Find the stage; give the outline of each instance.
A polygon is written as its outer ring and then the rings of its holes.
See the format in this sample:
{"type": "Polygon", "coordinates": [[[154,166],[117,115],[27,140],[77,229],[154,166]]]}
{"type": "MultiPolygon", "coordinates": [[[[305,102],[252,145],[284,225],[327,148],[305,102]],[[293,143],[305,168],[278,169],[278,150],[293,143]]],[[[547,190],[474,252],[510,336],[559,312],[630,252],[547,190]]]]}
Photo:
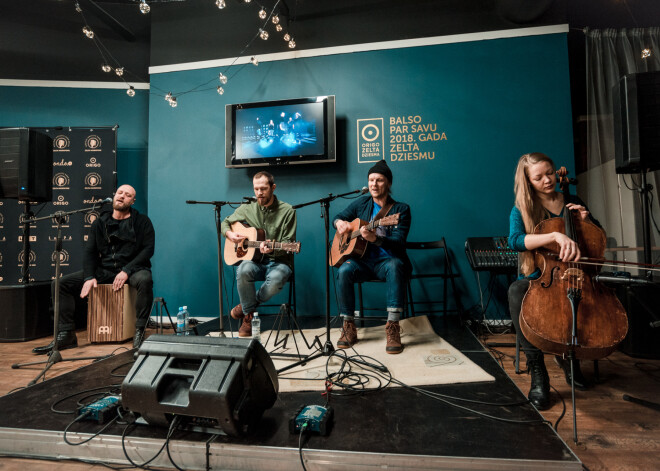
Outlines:
{"type": "MultiPolygon", "coordinates": [[[[447,399],[452,403],[509,421],[527,421],[531,423],[515,423],[498,421],[426,396],[406,388],[387,388],[383,390],[345,397],[331,396],[329,404],[335,411],[334,424],[328,437],[311,436],[303,442],[302,454],[307,469],[365,470],[374,468],[426,470],[449,469],[582,469],[581,462],[531,405],[490,406],[447,399]]],[[[135,351],[128,351],[0,398],[0,454],[15,456],[44,457],[54,459],[73,458],[106,463],[129,465],[124,453],[121,436],[126,426],[114,424],[99,436],[80,446],[71,446],[63,441],[63,431],[74,418],[74,414],[58,414],[50,410],[53,403],[56,410],[73,410],[81,396],[55,404],[59,400],[72,393],[93,388],[119,386],[133,361],[135,351]]],[[[280,393],[274,406],[265,412],[254,435],[239,438],[175,430],[169,444],[171,458],[181,469],[282,470],[302,469],[299,452],[299,436],[289,433],[289,419],[301,405],[325,404],[326,398],[317,392],[280,393]]],[[[453,324],[445,328],[440,318],[431,318],[435,332],[496,379],[492,382],[424,386],[425,390],[459,398],[508,404],[524,401],[525,396],[467,328],[453,324]]],[[[135,463],[141,464],[155,455],[165,442],[168,429],[140,425],[127,432],[124,449],[135,463]]],[[[79,422],[66,434],[69,441],[76,442],[89,437],[102,427],[92,422],[79,422]]],[[[164,451],[148,465],[173,468],[167,453],[164,451]]],[[[322,319],[305,319],[305,324],[315,327],[322,325],[322,319]]]]}

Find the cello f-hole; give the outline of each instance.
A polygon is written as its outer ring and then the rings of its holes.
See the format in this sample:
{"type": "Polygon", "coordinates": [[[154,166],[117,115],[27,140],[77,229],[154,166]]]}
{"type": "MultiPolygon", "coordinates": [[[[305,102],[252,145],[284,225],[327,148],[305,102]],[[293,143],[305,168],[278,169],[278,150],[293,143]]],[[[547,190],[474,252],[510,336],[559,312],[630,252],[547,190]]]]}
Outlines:
{"type": "Polygon", "coordinates": [[[556,266],[552,268],[550,275],[550,281],[547,285],[545,282],[541,282],[541,286],[544,288],[548,288],[553,284],[554,280],[554,275],[555,271],[559,270],[559,266],[556,266]]]}

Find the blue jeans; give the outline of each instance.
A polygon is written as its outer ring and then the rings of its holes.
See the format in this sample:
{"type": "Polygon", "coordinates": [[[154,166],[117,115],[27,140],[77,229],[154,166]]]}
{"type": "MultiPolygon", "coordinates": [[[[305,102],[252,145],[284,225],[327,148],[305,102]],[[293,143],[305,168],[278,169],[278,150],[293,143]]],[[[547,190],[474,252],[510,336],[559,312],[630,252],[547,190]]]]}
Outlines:
{"type": "Polygon", "coordinates": [[[355,309],[355,298],[354,283],[378,279],[386,282],[387,292],[386,304],[389,321],[398,321],[403,310],[406,292],[406,283],[407,279],[405,266],[402,260],[392,257],[379,257],[381,258],[348,259],[338,270],[339,312],[345,319],[352,320],[355,309]]]}
{"type": "Polygon", "coordinates": [[[243,261],[238,267],[236,274],[237,288],[243,311],[245,314],[255,311],[258,305],[267,301],[281,291],[284,285],[292,274],[292,270],[285,264],[277,262],[271,260],[266,263],[256,263],[252,261],[243,261]],[[258,291],[255,288],[255,281],[264,281],[258,291]]]}

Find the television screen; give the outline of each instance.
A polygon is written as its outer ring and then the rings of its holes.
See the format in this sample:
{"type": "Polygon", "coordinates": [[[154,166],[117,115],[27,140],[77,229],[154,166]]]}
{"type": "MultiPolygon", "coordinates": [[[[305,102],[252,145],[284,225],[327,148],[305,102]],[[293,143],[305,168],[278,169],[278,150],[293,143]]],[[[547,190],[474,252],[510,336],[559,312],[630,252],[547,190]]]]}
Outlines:
{"type": "Polygon", "coordinates": [[[226,167],[244,167],[249,166],[327,162],[335,162],[335,117],[334,96],[315,97],[244,104],[226,105],[226,167]]]}

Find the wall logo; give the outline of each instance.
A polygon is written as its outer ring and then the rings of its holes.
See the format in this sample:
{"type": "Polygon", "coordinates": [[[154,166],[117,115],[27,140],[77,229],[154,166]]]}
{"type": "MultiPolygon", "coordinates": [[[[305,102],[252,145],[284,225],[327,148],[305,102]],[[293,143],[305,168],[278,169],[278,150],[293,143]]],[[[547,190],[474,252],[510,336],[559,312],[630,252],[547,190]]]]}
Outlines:
{"type": "Polygon", "coordinates": [[[101,181],[101,176],[97,173],[93,172],[86,175],[85,180],[85,189],[100,189],[101,181]]]}
{"type": "Polygon", "coordinates": [[[99,213],[96,211],[91,211],[87,213],[86,213],[84,217],[85,227],[90,227],[93,222],[99,217],[99,213]]]}
{"type": "Polygon", "coordinates": [[[0,214],[0,228],[3,228],[4,218],[3,214],[1,212],[0,214]]]}
{"type": "Polygon", "coordinates": [[[71,161],[65,161],[63,157],[60,161],[54,162],[53,161],[53,166],[57,167],[58,166],[69,167],[73,165],[73,162],[71,161]]]}
{"type": "Polygon", "coordinates": [[[53,189],[60,189],[62,190],[69,189],[70,179],[67,173],[59,172],[54,175],[53,180],[53,185],[54,185],[53,189]]]}
{"type": "Polygon", "coordinates": [[[372,163],[384,159],[383,118],[373,118],[371,119],[361,119],[357,120],[357,139],[358,147],[357,151],[358,159],[358,163],[372,163]]]}
{"type": "Polygon", "coordinates": [[[101,151],[101,147],[102,143],[101,139],[96,135],[91,135],[86,138],[85,143],[85,150],[86,152],[90,152],[101,151]]]}
{"type": "MultiPolygon", "coordinates": [[[[69,264],[69,254],[66,250],[62,250],[59,257],[61,266],[68,266],[69,264]]],[[[51,266],[55,266],[56,265],[57,257],[57,252],[53,251],[51,255],[51,266]]]]}
{"type": "MultiPolygon", "coordinates": [[[[25,213],[21,213],[18,217],[18,221],[19,225],[18,224],[19,229],[22,229],[25,224],[25,213]]],[[[32,222],[32,220],[29,225],[30,228],[36,228],[36,222],[32,222]]]]}
{"type": "Polygon", "coordinates": [[[111,326],[99,326],[98,329],[98,334],[101,335],[111,335],[112,331],[112,330],[111,326]]]}
{"type": "Polygon", "coordinates": [[[64,135],[57,135],[53,141],[53,145],[54,151],[65,152],[69,152],[70,142],[68,136],[64,135]]]}
{"type": "MultiPolygon", "coordinates": [[[[68,215],[62,217],[62,227],[69,227],[68,225],[70,216],[68,215]]],[[[54,216],[53,218],[51,218],[52,223],[52,227],[55,228],[57,227],[57,220],[54,216]]],[[[66,202],[64,203],[68,205],[68,202],[66,202]]],[[[52,203],[55,204],[55,203],[56,202],[52,203]]]]}
{"type": "MultiPolygon", "coordinates": [[[[37,236],[35,235],[30,235],[29,238],[29,242],[37,242],[37,236]]],[[[24,236],[20,235],[18,237],[18,242],[23,242],[23,237],[24,236]]]]}
{"type": "MultiPolygon", "coordinates": [[[[31,266],[35,266],[37,257],[36,258],[36,254],[32,249],[29,254],[29,265],[31,266]]],[[[19,267],[23,266],[24,258],[24,254],[22,250],[18,255],[17,260],[18,258],[18,265],[19,267]]]]}
{"type": "Polygon", "coordinates": [[[96,198],[92,197],[92,198],[87,200],[83,200],[83,204],[96,204],[102,202],[100,201],[104,201],[99,197],[100,198],[96,198]]]}
{"type": "MultiPolygon", "coordinates": [[[[55,201],[53,201],[53,205],[60,206],[65,206],[69,205],[69,202],[64,199],[66,198],[62,195],[58,195],[57,200],[55,201]]],[[[68,215],[67,218],[68,220],[68,215]]]]}
{"type": "Polygon", "coordinates": [[[86,243],[88,240],[88,235],[86,234],[83,236],[83,239],[86,243]]]}
{"type": "Polygon", "coordinates": [[[84,165],[87,167],[93,167],[97,168],[102,166],[102,164],[97,162],[96,158],[95,157],[91,157],[89,162],[84,165]]]}
{"type": "MultiPolygon", "coordinates": [[[[68,236],[64,235],[66,236],[62,236],[62,240],[65,241],[70,241],[72,240],[72,236],[68,236]]],[[[54,242],[58,239],[57,238],[56,236],[50,236],[48,237],[49,241],[54,242]]]]}

